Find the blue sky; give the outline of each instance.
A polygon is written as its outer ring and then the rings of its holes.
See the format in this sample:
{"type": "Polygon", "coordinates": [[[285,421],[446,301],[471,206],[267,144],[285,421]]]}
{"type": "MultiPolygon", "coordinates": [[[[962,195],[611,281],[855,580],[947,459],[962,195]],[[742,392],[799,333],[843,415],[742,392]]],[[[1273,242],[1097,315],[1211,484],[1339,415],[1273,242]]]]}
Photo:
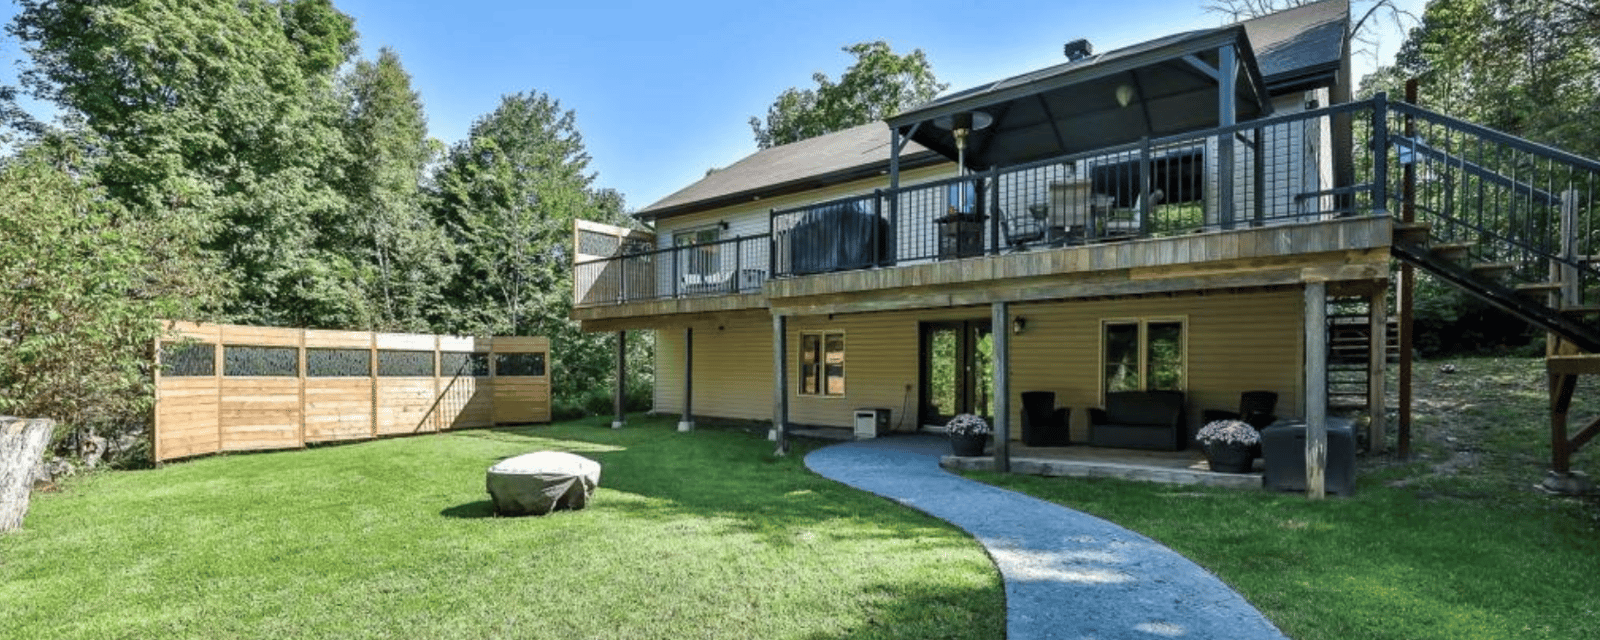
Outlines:
{"type": "MultiPolygon", "coordinates": [[[[939,78],[956,90],[1058,62],[1063,42],[1086,36],[1102,51],[1188,29],[1216,26],[1226,21],[1201,9],[1202,0],[1022,0],[981,5],[970,0],[757,2],[671,2],[463,0],[334,0],[337,7],[355,18],[367,58],[382,45],[396,49],[426,107],[431,135],[451,145],[465,136],[473,120],[494,109],[503,94],[544,91],[575,112],[600,185],[623,192],[630,209],[641,208],[701,178],[708,168],[728,165],[756,150],[747,119],[761,114],[785,88],[813,86],[811,75],[819,71],[836,78],[852,60],[840,48],[866,40],[887,40],[898,54],[922,48],[939,78]]],[[[1385,31],[1380,52],[1387,63],[1402,37],[1385,31]]],[[[0,45],[0,54],[15,61],[19,47],[8,35],[0,45]]],[[[1419,12],[1423,0],[1400,0],[1400,5],[1419,12]]],[[[7,2],[4,17],[8,20],[17,7],[7,2]]]]}

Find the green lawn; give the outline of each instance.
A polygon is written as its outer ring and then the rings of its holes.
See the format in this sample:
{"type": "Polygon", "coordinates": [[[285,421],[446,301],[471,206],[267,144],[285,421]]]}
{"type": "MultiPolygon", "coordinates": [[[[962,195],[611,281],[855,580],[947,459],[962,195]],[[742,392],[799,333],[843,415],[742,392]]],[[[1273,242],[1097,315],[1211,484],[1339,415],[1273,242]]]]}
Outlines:
{"type": "MultiPolygon", "coordinates": [[[[1420,364],[1417,370],[1416,460],[1402,463],[1385,456],[1362,457],[1356,497],[1312,502],[1299,495],[1244,492],[1114,481],[968,474],[976,479],[1022,491],[1109,519],[1161,541],[1213,571],[1236,588],[1290,636],[1299,640],[1376,639],[1600,638],[1600,501],[1548,496],[1533,489],[1548,467],[1548,413],[1542,359],[1469,358],[1420,364]],[[1454,374],[1439,371],[1445,361],[1457,365],[1454,374]]],[[[1574,417],[1593,416],[1600,407],[1600,389],[1591,380],[1580,387],[1574,417]]],[[[1600,443],[1593,443],[1574,460],[1574,467],[1600,474],[1600,443]]]]}
{"type": "Polygon", "coordinates": [[[668,420],[637,420],[618,432],[592,420],[545,427],[470,431],[288,452],[210,457],[150,471],[107,473],[70,481],[62,492],[36,495],[23,531],[0,537],[0,637],[9,638],[789,638],[1000,638],[1004,627],[1003,597],[997,572],[976,542],[945,524],[811,475],[796,455],[775,459],[766,440],[743,432],[708,430],[679,435],[668,420]],[[590,509],[529,518],[491,518],[483,471],[500,458],[544,449],[573,451],[605,465],[598,496],[590,509]]]}

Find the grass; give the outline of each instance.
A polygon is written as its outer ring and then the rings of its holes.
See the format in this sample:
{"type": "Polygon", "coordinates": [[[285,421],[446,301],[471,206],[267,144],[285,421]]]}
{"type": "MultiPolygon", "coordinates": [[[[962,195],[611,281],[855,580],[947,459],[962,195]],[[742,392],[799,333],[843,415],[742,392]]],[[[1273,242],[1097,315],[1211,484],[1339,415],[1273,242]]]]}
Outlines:
{"type": "MultiPolygon", "coordinates": [[[[942,523],[821,479],[803,470],[800,452],[776,459],[759,435],[706,429],[678,435],[667,420],[637,421],[619,432],[592,419],[546,427],[482,430],[281,453],[211,457],[151,471],[100,474],[73,480],[62,492],[37,495],[23,531],[0,538],[0,638],[455,637],[490,638],[1003,638],[1004,606],[998,575],[974,541],[942,523]],[[537,449],[572,450],[606,465],[594,506],[541,518],[491,518],[482,471],[499,458],[537,449]]],[[[1356,497],[1310,502],[1300,496],[1113,481],[971,474],[975,477],[1096,514],[1162,541],[1231,583],[1293,639],[1498,638],[1600,639],[1600,501],[1548,496],[1533,490],[1548,464],[1547,399],[1540,359],[1453,359],[1454,374],[1433,363],[1418,366],[1414,459],[1363,456],[1356,497]]],[[[1588,380],[1579,387],[1574,424],[1600,411],[1600,387],[1588,380]]],[[[1575,457],[1574,468],[1600,471],[1600,442],[1575,457]]]]}
{"type": "Polygon", "coordinates": [[[23,530],[0,538],[0,637],[9,638],[550,638],[998,638],[1004,634],[1004,602],[998,574],[977,543],[950,526],[809,474],[796,455],[772,457],[770,442],[745,433],[704,429],[679,435],[666,420],[640,420],[617,432],[590,420],[540,427],[470,431],[288,452],[210,457],[147,471],[98,474],[73,480],[61,492],[36,495],[23,530]],[[529,518],[493,518],[483,485],[485,468],[504,457],[542,449],[573,451],[604,464],[601,486],[590,509],[529,518]]]}
{"type": "MultiPolygon", "coordinates": [[[[1444,361],[1418,366],[1414,461],[1398,461],[1386,455],[1362,457],[1356,497],[1310,502],[1303,497],[1114,481],[969,474],[975,478],[1092,513],[1155,538],[1203,565],[1237,589],[1291,637],[1302,640],[1360,638],[1383,639],[1600,638],[1600,500],[1548,496],[1533,489],[1549,466],[1548,410],[1542,359],[1469,358],[1447,361],[1458,368],[1451,374],[1439,370],[1444,361]]],[[[1580,384],[1574,419],[1600,413],[1596,384],[1580,384]]],[[[1592,444],[1574,459],[1574,468],[1600,471],[1600,446],[1592,444]]]]}

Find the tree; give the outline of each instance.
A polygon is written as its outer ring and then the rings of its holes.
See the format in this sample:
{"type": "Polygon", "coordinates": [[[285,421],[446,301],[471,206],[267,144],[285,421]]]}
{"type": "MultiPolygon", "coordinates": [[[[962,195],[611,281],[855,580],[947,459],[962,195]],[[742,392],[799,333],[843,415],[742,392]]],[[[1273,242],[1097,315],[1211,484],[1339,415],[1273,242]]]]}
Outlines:
{"type": "Polygon", "coordinates": [[[150,350],[159,329],[158,319],[191,315],[197,302],[208,298],[204,282],[170,277],[170,262],[183,260],[169,241],[174,231],[162,222],[129,217],[88,180],[94,160],[79,153],[83,142],[58,134],[20,151],[0,166],[0,281],[7,285],[0,288],[0,414],[56,419],[59,434],[90,435],[103,428],[136,419],[152,398],[147,376],[150,350]]]}
{"type": "Polygon", "coordinates": [[[346,109],[342,125],[349,161],[340,184],[349,208],[341,223],[327,227],[329,247],[347,249],[346,255],[365,256],[359,264],[359,281],[370,307],[363,328],[391,331],[428,331],[431,312],[441,303],[440,294],[450,275],[450,243],[423,206],[422,182],[437,147],[427,136],[427,125],[420,96],[410,87],[410,79],[394,50],[382,48],[376,62],[359,61],[343,79],[346,109]]]}
{"type": "Polygon", "coordinates": [[[331,178],[342,167],[343,142],[338,129],[339,106],[332,86],[335,70],[355,53],[354,23],[325,0],[241,0],[223,3],[176,0],[109,2],[101,0],[20,0],[21,10],[9,28],[33,57],[22,77],[25,88],[76,116],[105,145],[104,162],[97,165],[97,181],[132,215],[156,219],[171,217],[196,220],[200,244],[215,255],[233,289],[222,311],[234,320],[295,325],[341,325],[357,316],[352,276],[318,239],[318,225],[341,217],[346,207],[331,178]]]}
{"type": "Polygon", "coordinates": [[[1429,4],[1418,27],[1412,30],[1392,66],[1381,69],[1362,89],[1368,93],[1383,89],[1397,94],[1405,78],[1418,78],[1423,104],[1431,109],[1586,156],[1600,155],[1600,95],[1594,91],[1600,80],[1600,0],[1565,0],[1553,3],[1536,0],[1436,0],[1429,4]]]}
{"type": "Polygon", "coordinates": [[[584,334],[568,316],[572,305],[571,232],[576,217],[622,225],[622,197],[614,191],[594,189],[587,156],[573,112],[561,109],[559,102],[536,91],[505,96],[496,110],[473,123],[468,139],[453,146],[437,176],[435,214],[457,243],[459,272],[449,291],[448,313],[440,325],[447,331],[481,335],[543,335],[552,338],[552,368],[556,373],[555,401],[571,403],[592,388],[605,388],[610,367],[604,335],[584,334]]]}
{"type": "Polygon", "coordinates": [[[895,55],[886,42],[874,41],[847,46],[843,50],[857,59],[840,77],[837,84],[820,71],[812,76],[818,87],[811,89],[790,88],[781,93],[769,108],[765,121],[751,116],[750,123],[759,148],[769,148],[888,118],[908,108],[928,101],[949,86],[938,82],[924,53],[918,49],[904,56],[895,55]]]}

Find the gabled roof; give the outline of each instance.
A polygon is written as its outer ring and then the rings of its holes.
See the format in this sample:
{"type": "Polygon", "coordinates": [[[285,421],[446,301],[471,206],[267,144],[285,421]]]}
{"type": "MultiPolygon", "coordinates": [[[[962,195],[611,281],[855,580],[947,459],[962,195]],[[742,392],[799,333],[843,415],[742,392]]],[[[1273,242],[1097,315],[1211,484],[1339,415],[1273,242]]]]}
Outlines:
{"type": "Polygon", "coordinates": [[[1346,46],[1345,35],[1350,13],[1349,0],[1324,0],[1241,22],[1249,37],[1264,81],[1273,93],[1303,88],[1309,85],[1330,83],[1342,65],[1346,46]]]}
{"type": "Polygon", "coordinates": [[[1225,86],[1232,93],[1227,101],[1237,121],[1247,120],[1270,114],[1271,107],[1244,28],[1235,26],[1179,33],[1060,64],[945,96],[888,119],[889,127],[948,158],[957,157],[957,143],[948,121],[959,113],[987,114],[992,125],[970,133],[965,157],[968,168],[979,171],[1136,142],[1143,136],[1160,137],[1222,125],[1219,103],[1225,86]],[[1222,55],[1236,57],[1237,64],[1225,66],[1222,55]]]}
{"type": "MultiPolygon", "coordinates": [[[[785,145],[761,150],[684,188],[639,211],[636,216],[647,219],[665,217],[748,202],[758,197],[768,198],[881,175],[887,168],[890,157],[890,137],[883,122],[875,122],[785,145]]],[[[901,151],[901,166],[905,168],[945,162],[941,157],[913,143],[901,151]]]]}

